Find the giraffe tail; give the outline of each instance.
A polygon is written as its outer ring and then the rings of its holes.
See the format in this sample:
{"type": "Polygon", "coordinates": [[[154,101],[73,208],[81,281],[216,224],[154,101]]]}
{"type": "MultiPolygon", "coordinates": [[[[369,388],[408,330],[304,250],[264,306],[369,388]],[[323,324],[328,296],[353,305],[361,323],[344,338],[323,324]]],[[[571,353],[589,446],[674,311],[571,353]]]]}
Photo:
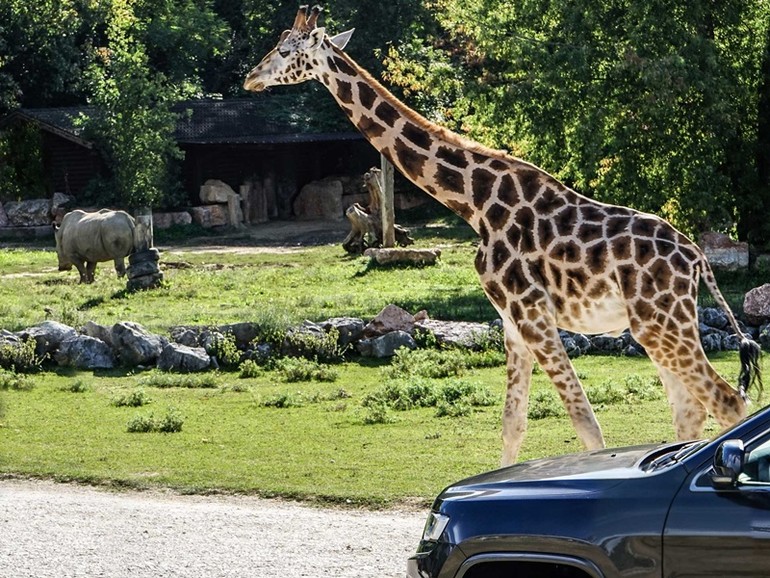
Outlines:
{"type": "Polygon", "coordinates": [[[739,347],[739,355],[741,367],[738,379],[738,385],[741,396],[746,400],[749,389],[754,388],[758,391],[758,399],[762,398],[763,386],[760,363],[761,347],[747,335],[743,333],[733,313],[718,287],[712,270],[705,256],[701,257],[701,269],[702,279],[717,303],[725,312],[732,328],[737,335],[742,337],[739,347]]]}

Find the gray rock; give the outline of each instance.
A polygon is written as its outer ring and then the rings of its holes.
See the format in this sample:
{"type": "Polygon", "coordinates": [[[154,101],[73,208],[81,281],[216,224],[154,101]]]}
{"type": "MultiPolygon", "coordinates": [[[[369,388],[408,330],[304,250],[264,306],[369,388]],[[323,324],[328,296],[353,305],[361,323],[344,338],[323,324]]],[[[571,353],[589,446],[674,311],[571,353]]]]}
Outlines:
{"type": "Polygon", "coordinates": [[[615,337],[605,334],[593,336],[590,340],[593,347],[597,352],[608,353],[619,353],[624,349],[625,345],[621,337],[615,337]]]}
{"type": "Polygon", "coordinates": [[[0,345],[15,345],[21,343],[21,340],[18,335],[4,329],[0,329],[0,345]]]}
{"type": "Polygon", "coordinates": [[[744,337],[732,334],[727,336],[723,337],[721,345],[722,349],[726,351],[738,351],[740,348],[740,344],[743,338],[744,337]]]}
{"type": "Polygon", "coordinates": [[[441,321],[430,319],[424,319],[414,324],[415,329],[427,331],[433,334],[439,344],[454,345],[465,347],[471,347],[486,335],[492,331],[492,326],[482,323],[441,321]]]}
{"type": "Polygon", "coordinates": [[[378,314],[364,329],[363,336],[369,338],[384,335],[394,331],[402,331],[411,334],[414,329],[415,319],[413,315],[396,305],[390,304],[381,310],[378,314]]]}
{"type": "Polygon", "coordinates": [[[98,339],[106,343],[112,347],[112,328],[98,324],[92,321],[88,321],[81,329],[82,334],[98,339]]]}
{"type": "Polygon", "coordinates": [[[226,183],[217,179],[208,179],[200,188],[199,196],[202,203],[205,204],[228,203],[228,196],[235,194],[235,191],[226,183]]]}
{"type": "Polygon", "coordinates": [[[770,322],[770,283],[767,283],[751,290],[745,295],[743,306],[744,313],[748,322],[757,325],[761,325],[770,322]]]}
{"type": "Polygon", "coordinates": [[[358,340],[363,333],[365,325],[364,321],[358,318],[344,317],[339,318],[332,318],[325,321],[320,324],[321,328],[328,333],[332,329],[336,329],[339,333],[339,337],[338,341],[341,346],[346,346],[358,340]]]}
{"type": "Polygon", "coordinates": [[[160,337],[149,332],[139,324],[132,322],[118,322],[112,328],[111,337],[113,346],[120,360],[124,365],[133,366],[141,366],[154,365],[163,348],[163,342],[160,337]]]}
{"type": "Polygon", "coordinates": [[[176,343],[190,347],[195,347],[199,345],[199,330],[193,328],[182,326],[178,326],[171,329],[170,334],[172,341],[176,342],[176,343]]]}
{"type": "Polygon", "coordinates": [[[54,321],[48,320],[40,324],[21,331],[16,334],[24,341],[31,337],[35,339],[36,343],[36,354],[40,357],[45,355],[54,353],[62,342],[66,339],[77,335],[77,331],[73,328],[67,325],[54,321]]]}
{"type": "Polygon", "coordinates": [[[211,365],[211,358],[207,353],[205,349],[201,347],[190,347],[175,343],[168,343],[162,350],[157,362],[157,368],[164,371],[183,372],[195,372],[207,370],[211,365]]]}
{"type": "Polygon", "coordinates": [[[566,337],[562,337],[562,343],[568,355],[568,357],[573,358],[579,357],[582,353],[576,342],[574,338],[569,336],[564,336],[566,337]]]}
{"type": "Polygon", "coordinates": [[[83,369],[109,369],[114,367],[114,353],[108,344],[101,340],[87,335],[79,335],[64,340],[55,354],[54,358],[58,365],[83,369]]]}
{"type": "Polygon", "coordinates": [[[378,358],[392,357],[400,347],[406,347],[410,349],[416,349],[416,343],[409,333],[402,331],[394,331],[378,337],[361,340],[358,345],[358,351],[363,355],[378,358]]]}
{"type": "Polygon", "coordinates": [[[770,350],[770,323],[760,326],[758,338],[760,344],[765,350],[770,350]]]}
{"type": "Polygon", "coordinates": [[[233,336],[237,347],[242,350],[247,349],[252,342],[260,335],[260,328],[259,324],[252,322],[241,322],[230,324],[222,325],[218,327],[219,332],[223,334],[229,334],[233,336]]]}
{"type": "Polygon", "coordinates": [[[343,220],[344,216],[342,199],[343,193],[342,183],[338,179],[330,178],[309,183],[302,188],[292,204],[294,214],[298,220],[343,220]]]}
{"type": "Polygon", "coordinates": [[[703,250],[712,268],[731,271],[745,269],[749,266],[749,248],[747,243],[743,242],[735,242],[728,236],[723,234],[711,232],[707,232],[702,234],[699,240],[699,244],[703,250]]]}
{"type": "Polygon", "coordinates": [[[709,352],[715,352],[721,350],[722,341],[722,337],[719,332],[717,332],[701,335],[701,341],[704,351],[709,352]]]}
{"type": "Polygon", "coordinates": [[[719,329],[724,330],[730,326],[727,314],[722,309],[714,308],[703,308],[699,313],[699,318],[705,325],[719,329]]]}
{"type": "Polygon", "coordinates": [[[30,199],[32,200],[14,201],[7,202],[3,205],[10,225],[20,227],[28,227],[48,225],[52,222],[51,215],[51,200],[47,199],[30,199]]]}
{"type": "Polygon", "coordinates": [[[407,264],[422,266],[426,266],[435,265],[441,254],[441,249],[423,249],[401,248],[369,248],[364,251],[364,255],[375,261],[378,265],[407,264]]]}

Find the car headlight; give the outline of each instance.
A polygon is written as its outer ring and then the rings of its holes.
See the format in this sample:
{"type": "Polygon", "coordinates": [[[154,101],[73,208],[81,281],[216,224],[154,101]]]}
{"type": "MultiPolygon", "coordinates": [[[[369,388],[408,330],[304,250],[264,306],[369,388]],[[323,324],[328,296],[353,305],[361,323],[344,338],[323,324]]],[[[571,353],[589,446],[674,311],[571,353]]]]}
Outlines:
{"type": "Polygon", "coordinates": [[[429,515],[424,528],[422,540],[430,542],[436,542],[444,531],[450,519],[448,516],[435,512],[431,512],[429,515]]]}

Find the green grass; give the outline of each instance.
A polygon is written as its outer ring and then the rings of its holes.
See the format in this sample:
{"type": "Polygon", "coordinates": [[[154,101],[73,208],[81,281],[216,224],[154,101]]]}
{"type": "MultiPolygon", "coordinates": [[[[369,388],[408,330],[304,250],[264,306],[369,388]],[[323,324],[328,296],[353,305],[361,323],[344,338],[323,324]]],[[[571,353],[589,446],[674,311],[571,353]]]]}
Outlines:
{"type": "MultiPolygon", "coordinates": [[[[416,499],[426,504],[445,484],[499,465],[500,447],[500,417],[504,387],[503,367],[468,370],[462,378],[489,390],[498,400],[491,406],[474,406],[467,417],[438,417],[435,406],[401,411],[390,410],[388,423],[368,425],[363,400],[385,383],[384,366],[372,363],[347,363],[336,367],[339,378],[334,382],[287,383],[277,372],[266,371],[256,378],[241,378],[237,372],[212,374],[216,381],[197,388],[181,381],[176,388],[142,374],[70,372],[45,372],[28,376],[35,387],[2,391],[0,425],[0,474],[28,475],[132,487],[167,486],[190,492],[227,491],[374,506],[416,499]],[[171,413],[184,423],[176,433],[134,433],[126,429],[131,420],[151,416],[158,422],[171,413]],[[115,401],[139,389],[145,392],[150,403],[137,407],[116,405],[115,401]],[[76,396],[66,387],[74,381],[84,385],[76,396]],[[299,403],[273,403],[278,397],[299,403]]],[[[673,440],[671,417],[664,396],[645,395],[627,400],[629,384],[650,382],[655,373],[646,359],[585,357],[575,361],[587,389],[601,386],[608,403],[595,404],[609,446],[673,440]],[[625,394],[606,397],[608,382],[625,394]]],[[[566,415],[531,420],[521,459],[579,451],[580,445],[566,415]]],[[[718,370],[729,377],[737,371],[737,355],[723,354],[714,359],[718,370]]],[[[553,391],[543,373],[534,375],[533,398],[553,391]]],[[[716,426],[710,422],[709,433],[717,432],[716,426]]],[[[435,380],[437,387],[447,380],[435,380]]]]}
{"type": "MultiPolygon", "coordinates": [[[[156,373],[48,371],[22,376],[3,374],[0,384],[0,473],[129,486],[166,486],[192,492],[225,491],[369,505],[416,499],[426,503],[449,482],[497,466],[501,452],[500,426],[505,370],[475,362],[449,378],[466,381],[498,398],[493,405],[418,407],[401,412],[383,403],[375,416],[362,402],[386,383],[388,364],[361,361],[332,366],[334,381],[288,381],[286,372],[253,367],[249,371],[213,372],[200,376],[160,376],[156,373]],[[131,421],[137,426],[179,425],[180,431],[129,432],[131,421]]],[[[350,257],[337,245],[245,254],[220,251],[195,251],[182,247],[162,253],[161,262],[167,281],[162,289],[129,294],[108,263],[99,264],[94,285],[78,285],[76,272],[58,273],[53,248],[0,249],[0,328],[15,331],[51,318],[77,327],[89,320],[107,325],[132,320],[162,335],[172,326],[254,321],[273,326],[339,316],[371,317],[391,302],[414,313],[425,308],[436,319],[491,321],[496,315],[481,291],[473,265],[476,243],[464,228],[417,229],[418,246],[442,246],[442,258],[439,267],[387,269],[369,268],[366,259],[350,257]]],[[[648,393],[655,372],[647,359],[584,357],[575,362],[595,405],[608,445],[626,445],[674,439],[666,398],[648,393]]],[[[520,459],[580,451],[580,444],[545,375],[534,376],[531,406],[542,419],[532,419],[520,459]]],[[[735,353],[715,357],[718,370],[734,383],[738,362],[735,353]]],[[[401,375],[398,379],[432,380],[441,362],[413,358],[430,370],[417,377],[401,375]]],[[[751,279],[720,279],[725,294],[737,294],[751,279]]]]}

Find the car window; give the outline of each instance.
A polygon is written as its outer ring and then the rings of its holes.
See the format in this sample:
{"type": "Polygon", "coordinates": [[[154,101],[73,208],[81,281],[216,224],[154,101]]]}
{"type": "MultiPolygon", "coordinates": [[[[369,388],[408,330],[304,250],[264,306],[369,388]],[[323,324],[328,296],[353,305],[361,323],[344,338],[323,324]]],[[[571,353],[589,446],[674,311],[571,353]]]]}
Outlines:
{"type": "Polygon", "coordinates": [[[752,484],[765,484],[770,485],[770,438],[764,436],[757,441],[752,443],[746,448],[744,465],[739,479],[739,483],[752,484]]]}

